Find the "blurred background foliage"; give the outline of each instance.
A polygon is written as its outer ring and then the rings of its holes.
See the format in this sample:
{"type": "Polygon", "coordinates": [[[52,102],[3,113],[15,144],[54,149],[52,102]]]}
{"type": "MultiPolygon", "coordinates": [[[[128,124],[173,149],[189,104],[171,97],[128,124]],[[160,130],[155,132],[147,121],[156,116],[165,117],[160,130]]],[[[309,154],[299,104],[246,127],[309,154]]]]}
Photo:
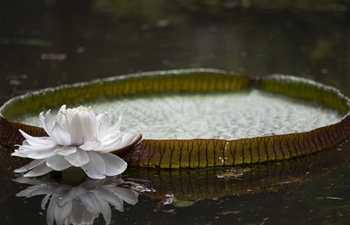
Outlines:
{"type": "Polygon", "coordinates": [[[223,16],[233,10],[242,9],[249,10],[247,9],[260,10],[289,10],[324,12],[343,12],[347,11],[349,1],[345,0],[281,0],[277,1],[271,0],[197,0],[177,0],[173,1],[151,0],[137,0],[133,1],[121,0],[93,0],[93,7],[95,11],[114,13],[118,16],[132,16],[137,17],[142,16],[148,18],[155,18],[158,16],[162,16],[167,15],[168,12],[173,12],[180,11],[185,9],[189,12],[195,12],[212,15],[223,16]]]}
{"type": "MultiPolygon", "coordinates": [[[[3,92],[8,93],[14,88],[20,93],[27,90],[21,90],[21,80],[25,80],[27,86],[35,89],[54,84],[69,83],[96,78],[141,71],[203,67],[211,67],[236,71],[243,74],[260,75],[275,73],[284,73],[310,77],[336,85],[341,82],[333,79],[329,80],[329,74],[349,74],[350,31],[349,0],[282,0],[278,1],[266,0],[176,0],[172,1],[162,0],[59,0],[13,1],[5,0],[0,2],[0,49],[0,72],[10,85],[3,88],[3,92]]],[[[344,76],[343,82],[348,83],[348,76],[344,76]]]]}

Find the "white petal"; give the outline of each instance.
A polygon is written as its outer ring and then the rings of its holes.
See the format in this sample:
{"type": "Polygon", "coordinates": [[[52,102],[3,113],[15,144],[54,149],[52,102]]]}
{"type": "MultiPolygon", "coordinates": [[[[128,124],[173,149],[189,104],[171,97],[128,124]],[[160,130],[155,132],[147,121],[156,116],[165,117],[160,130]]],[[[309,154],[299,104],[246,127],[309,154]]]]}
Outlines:
{"type": "Polygon", "coordinates": [[[60,113],[65,113],[66,111],[66,105],[64,104],[60,107],[59,112],[60,113]]]}
{"type": "Polygon", "coordinates": [[[111,210],[111,209],[108,203],[105,202],[105,204],[103,204],[103,208],[101,210],[102,213],[106,224],[110,224],[111,220],[111,215],[112,217],[111,210]]]}
{"type": "Polygon", "coordinates": [[[115,206],[113,207],[119,211],[123,211],[123,201],[116,195],[112,192],[108,191],[108,190],[103,188],[103,185],[99,190],[94,192],[97,198],[101,199],[102,201],[107,202],[112,205],[115,206]]]}
{"type": "Polygon", "coordinates": [[[43,159],[47,157],[50,157],[56,154],[55,152],[55,148],[41,149],[37,149],[33,148],[30,146],[19,146],[21,147],[10,155],[24,158],[40,159],[43,159]],[[29,147],[31,148],[28,148],[29,147]]]}
{"type": "Polygon", "coordinates": [[[12,153],[11,156],[15,156],[25,158],[27,158],[28,154],[32,153],[31,152],[31,151],[29,152],[21,149],[19,150],[14,150],[16,151],[12,153]]]}
{"type": "Polygon", "coordinates": [[[69,122],[68,127],[71,139],[71,144],[74,145],[81,145],[84,141],[84,130],[83,130],[80,118],[78,111],[74,111],[72,115],[69,122]]]}
{"type": "MultiPolygon", "coordinates": [[[[69,218],[71,214],[72,208],[72,202],[70,201],[71,202],[66,202],[68,203],[62,206],[64,207],[57,207],[58,210],[56,210],[55,218],[56,222],[57,225],[65,224],[66,222],[69,218]]],[[[59,196],[58,201],[60,198],[59,196]]],[[[56,203],[57,205],[57,200],[56,203]]]]}
{"type": "Polygon", "coordinates": [[[52,136],[52,132],[54,124],[54,121],[50,115],[50,110],[48,110],[45,115],[44,117],[43,112],[40,113],[39,117],[43,127],[46,132],[49,136],[52,136]]]}
{"type": "Polygon", "coordinates": [[[46,209],[46,205],[51,195],[52,194],[49,194],[45,195],[46,196],[42,199],[41,204],[41,209],[44,210],[46,209]]]}
{"type": "Polygon", "coordinates": [[[65,145],[63,146],[71,145],[71,138],[69,133],[64,129],[60,123],[56,122],[51,133],[53,133],[49,136],[51,137],[57,141],[56,143],[60,145],[65,145]]]}
{"type": "Polygon", "coordinates": [[[59,122],[63,127],[64,129],[68,131],[68,127],[69,121],[68,122],[69,109],[66,109],[66,105],[62,105],[58,112],[56,117],[56,121],[60,121],[59,122]]]}
{"type": "MultiPolygon", "coordinates": [[[[56,155],[55,148],[56,147],[51,147],[49,148],[44,150],[36,151],[29,151],[29,154],[27,154],[27,158],[36,159],[45,159],[53,156],[56,155]]],[[[24,149],[23,151],[25,151],[24,149]]]]}
{"type": "MultiPolygon", "coordinates": [[[[62,144],[65,142],[60,142],[63,140],[57,139],[61,137],[59,136],[57,136],[57,131],[55,131],[56,129],[63,130],[65,129],[61,127],[61,125],[57,122],[57,118],[56,120],[52,119],[51,115],[50,114],[50,110],[48,110],[44,117],[43,112],[41,112],[39,117],[44,129],[45,129],[46,132],[56,144],[62,144]]],[[[60,117],[62,109],[63,110],[65,110],[65,105],[63,105],[60,109],[59,113],[58,113],[57,117],[60,117]]],[[[65,139],[67,139],[66,137],[65,139]]],[[[59,134],[60,136],[60,133],[59,134]]]]}
{"type": "Polygon", "coordinates": [[[48,186],[42,185],[44,186],[36,185],[35,186],[31,186],[24,190],[16,194],[17,197],[31,197],[35,196],[42,195],[52,194],[54,189],[48,186]]]}
{"type": "Polygon", "coordinates": [[[141,138],[142,137],[141,134],[134,130],[132,130],[130,131],[124,135],[123,136],[120,141],[116,141],[115,143],[111,143],[110,145],[103,145],[95,151],[98,151],[102,153],[114,151],[112,152],[118,152],[118,150],[121,150],[129,146],[132,146],[136,144],[141,138]]]}
{"type": "Polygon", "coordinates": [[[117,128],[115,125],[111,127],[107,130],[107,132],[101,141],[104,143],[109,144],[113,142],[118,139],[121,139],[121,133],[119,129],[120,125],[121,124],[117,125],[117,128]]]}
{"type": "Polygon", "coordinates": [[[56,156],[51,157],[46,160],[46,165],[56,171],[61,171],[66,169],[72,166],[63,156],[56,155],[56,156]]]}
{"type": "Polygon", "coordinates": [[[56,200],[60,197],[56,194],[55,194],[53,195],[52,195],[50,200],[49,205],[47,209],[47,214],[46,212],[47,218],[47,224],[49,225],[53,225],[55,220],[56,211],[58,210],[58,205],[57,207],[56,200]]]}
{"type": "MultiPolygon", "coordinates": [[[[81,195],[82,197],[82,195],[87,193],[90,190],[88,190],[82,186],[80,185],[81,186],[74,187],[70,192],[70,196],[73,198],[80,198],[81,195]]],[[[83,183],[84,184],[86,181],[83,183]]]]}
{"type": "MultiPolygon", "coordinates": [[[[108,215],[108,209],[109,209],[110,211],[110,206],[109,206],[107,201],[106,201],[102,198],[100,198],[98,194],[101,190],[105,191],[102,189],[94,189],[91,193],[92,196],[93,194],[96,200],[96,205],[100,206],[95,208],[95,209],[98,214],[102,212],[103,213],[107,213],[108,215]],[[106,208],[109,208],[107,209],[106,211],[106,208]]],[[[108,218],[107,219],[108,221],[108,218]]]]}
{"type": "Polygon", "coordinates": [[[14,181],[18,183],[25,184],[34,185],[32,186],[39,185],[40,185],[44,182],[40,179],[26,178],[21,176],[13,180],[14,181]]]}
{"type": "Polygon", "coordinates": [[[82,133],[84,137],[84,140],[82,141],[86,142],[91,140],[95,138],[97,134],[96,125],[96,117],[92,111],[93,110],[85,110],[81,112],[81,118],[80,116],[82,128],[82,133]]]}
{"type": "Polygon", "coordinates": [[[95,216],[90,212],[88,211],[82,202],[77,200],[73,200],[73,204],[71,216],[70,218],[70,222],[73,224],[84,224],[88,225],[93,224],[93,222],[96,216],[95,216]]]}
{"type": "Polygon", "coordinates": [[[97,153],[93,151],[88,151],[90,152],[87,152],[90,158],[90,161],[86,164],[81,167],[88,176],[93,179],[101,179],[105,178],[106,170],[106,166],[104,161],[102,157],[97,153]]]}
{"type": "Polygon", "coordinates": [[[119,146],[117,147],[119,148],[123,148],[127,146],[132,143],[139,134],[137,131],[133,130],[130,131],[124,135],[123,134],[122,140],[119,146]]]}
{"type": "Polygon", "coordinates": [[[27,140],[23,141],[22,145],[20,145],[18,150],[22,150],[35,151],[42,151],[42,150],[44,151],[51,148],[53,148],[56,146],[52,146],[36,145],[29,145],[27,141],[25,141],[27,140]]]}
{"type": "Polygon", "coordinates": [[[38,146],[47,146],[45,147],[55,146],[56,144],[54,143],[50,137],[34,137],[26,133],[20,129],[19,131],[26,140],[27,141],[29,145],[38,146]]]}
{"type": "Polygon", "coordinates": [[[58,155],[64,156],[72,154],[76,152],[77,151],[77,147],[73,146],[64,146],[56,151],[58,155]]]}
{"type": "Polygon", "coordinates": [[[107,144],[114,141],[120,137],[120,132],[121,118],[120,116],[117,122],[112,126],[108,127],[106,124],[107,127],[104,127],[105,131],[98,135],[99,140],[102,142],[107,144]]]}
{"type": "Polygon", "coordinates": [[[128,203],[128,204],[135,205],[138,201],[138,193],[135,191],[134,190],[120,187],[112,186],[103,186],[102,188],[106,189],[111,192],[117,196],[122,200],[128,203]]]}
{"type": "Polygon", "coordinates": [[[119,146],[122,140],[121,138],[114,140],[114,142],[109,142],[111,143],[106,144],[106,142],[102,142],[102,144],[98,149],[94,150],[97,151],[101,153],[105,153],[109,152],[114,151],[117,149],[119,149],[119,146]]]}
{"type": "Polygon", "coordinates": [[[79,199],[82,195],[87,193],[88,191],[88,190],[81,186],[76,186],[78,187],[73,187],[69,192],[62,195],[61,196],[60,201],[59,199],[58,205],[61,206],[74,199],[79,199]]]}
{"type": "Polygon", "coordinates": [[[88,193],[82,196],[81,195],[81,200],[83,204],[84,204],[88,211],[92,213],[92,214],[97,217],[98,215],[99,217],[100,209],[102,206],[101,202],[98,199],[93,192],[94,192],[95,191],[89,192],[88,193]]]}
{"type": "Polygon", "coordinates": [[[127,166],[127,164],[123,159],[118,156],[111,153],[107,153],[105,154],[100,154],[104,161],[106,166],[106,175],[109,176],[114,176],[118,175],[122,173],[126,170],[127,166]]]}
{"type": "Polygon", "coordinates": [[[26,165],[18,169],[14,170],[14,172],[19,173],[25,172],[34,168],[35,167],[36,167],[42,164],[45,164],[45,160],[33,160],[33,161],[26,165]]]}
{"type": "Polygon", "coordinates": [[[108,112],[104,112],[100,114],[96,117],[97,122],[98,138],[100,141],[104,137],[110,125],[110,119],[107,113],[108,112]]]}
{"type": "Polygon", "coordinates": [[[35,177],[43,175],[48,173],[52,171],[52,168],[48,167],[45,163],[41,164],[30,171],[28,173],[24,174],[24,177],[35,177]]]}
{"type": "Polygon", "coordinates": [[[64,156],[65,159],[72,165],[76,167],[80,167],[88,163],[91,159],[90,160],[88,153],[84,151],[79,149],[78,148],[76,152],[69,155],[64,156]]]}
{"type": "Polygon", "coordinates": [[[83,145],[79,146],[80,149],[88,151],[97,149],[101,146],[101,142],[99,140],[95,139],[92,140],[84,143],[83,145]]]}
{"type": "Polygon", "coordinates": [[[124,201],[128,203],[128,204],[135,205],[138,201],[138,193],[135,191],[130,189],[118,187],[115,188],[118,189],[119,189],[115,194],[119,197],[124,201]]]}

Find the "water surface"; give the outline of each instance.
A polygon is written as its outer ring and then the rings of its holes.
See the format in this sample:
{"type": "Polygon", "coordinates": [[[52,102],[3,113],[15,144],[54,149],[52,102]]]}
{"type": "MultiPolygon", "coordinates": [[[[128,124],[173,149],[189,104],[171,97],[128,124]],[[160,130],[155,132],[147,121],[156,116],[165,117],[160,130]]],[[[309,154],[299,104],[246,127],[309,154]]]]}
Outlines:
{"type": "MultiPolygon", "coordinates": [[[[350,74],[349,70],[350,60],[350,23],[349,10],[345,2],[322,1],[320,5],[306,1],[281,4],[256,3],[244,4],[234,1],[222,5],[218,3],[211,5],[205,1],[151,1],[146,3],[142,1],[69,1],[40,0],[36,1],[8,1],[0,2],[0,72],[1,76],[0,91],[1,103],[13,96],[46,87],[141,71],[205,67],[231,70],[244,74],[265,76],[274,73],[290,74],[310,78],[336,87],[349,96],[350,74]]],[[[294,181],[292,185],[252,194],[232,193],[195,201],[190,207],[169,206],[155,213],[159,199],[140,194],[136,206],[124,204],[124,213],[113,210],[112,220],[114,224],[311,224],[345,224],[350,220],[349,169],[347,162],[350,145],[346,142],[334,149],[332,153],[323,158],[293,167],[283,163],[283,173],[273,167],[251,182],[244,190],[259,186],[254,180],[260,181],[272,176],[276,179],[276,185],[294,181]]],[[[14,196],[28,185],[14,183],[6,171],[8,165],[0,171],[0,215],[3,224],[46,224],[45,211],[40,208],[41,196],[26,199],[14,196]]],[[[187,195],[198,189],[190,181],[198,178],[182,175],[182,177],[151,173],[147,179],[162,178],[164,194],[177,191],[173,187],[183,187],[179,193],[187,195]]],[[[200,193],[213,192],[222,193],[222,186],[205,186],[211,189],[207,191],[200,189],[200,193]]],[[[209,173],[206,182],[214,184],[209,173]]],[[[105,224],[101,216],[95,223],[105,224]]],[[[129,171],[126,176],[141,176],[129,171]]]]}

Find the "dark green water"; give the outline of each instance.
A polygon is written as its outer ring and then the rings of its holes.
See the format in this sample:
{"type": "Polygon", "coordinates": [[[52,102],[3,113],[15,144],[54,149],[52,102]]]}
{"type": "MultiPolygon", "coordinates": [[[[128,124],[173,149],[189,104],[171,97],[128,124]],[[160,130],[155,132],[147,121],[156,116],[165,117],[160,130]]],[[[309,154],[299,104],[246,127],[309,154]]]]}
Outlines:
{"type": "MultiPolygon", "coordinates": [[[[205,67],[231,70],[250,75],[265,75],[275,73],[291,74],[310,78],[338,88],[350,97],[350,12],[346,1],[321,1],[320,6],[308,1],[287,1],[278,4],[265,1],[248,5],[249,1],[227,1],[223,4],[218,1],[164,1],[116,1],[91,0],[87,1],[50,0],[34,1],[8,1],[0,1],[0,98],[1,104],[13,96],[33,90],[56,85],[142,71],[205,67]]],[[[329,167],[336,167],[318,178],[272,192],[204,199],[184,208],[172,207],[165,208],[166,212],[155,212],[158,201],[142,195],[135,206],[124,204],[124,213],[113,210],[112,220],[114,224],[347,224],[350,219],[350,169],[347,163],[347,153],[350,149],[350,144],[345,143],[330,154],[337,161],[329,167]]],[[[41,196],[28,199],[13,196],[27,186],[13,183],[10,176],[1,170],[0,185],[0,212],[1,224],[46,224],[45,212],[40,207],[41,196]]],[[[300,179],[300,174],[309,172],[307,168],[313,168],[314,164],[310,163],[301,172],[287,173],[289,179],[300,179]]],[[[94,224],[104,224],[102,216],[94,224]]],[[[165,179],[165,186],[174,181],[165,179]]],[[[326,169],[319,168],[320,173],[326,169]]]]}

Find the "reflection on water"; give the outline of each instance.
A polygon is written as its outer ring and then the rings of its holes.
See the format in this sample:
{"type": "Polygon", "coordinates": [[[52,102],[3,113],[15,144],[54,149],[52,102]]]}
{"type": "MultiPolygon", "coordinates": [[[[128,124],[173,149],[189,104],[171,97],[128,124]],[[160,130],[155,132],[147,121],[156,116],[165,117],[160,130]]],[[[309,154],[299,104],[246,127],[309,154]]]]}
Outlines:
{"type": "Polygon", "coordinates": [[[180,200],[197,201],[205,199],[221,198],[234,195],[237,196],[273,192],[279,191],[285,189],[302,184],[308,181],[316,180],[325,176],[335,170],[348,161],[348,152],[339,152],[335,150],[330,150],[327,152],[323,152],[319,154],[308,156],[297,159],[258,165],[222,168],[212,168],[193,170],[159,170],[130,168],[127,172],[128,177],[148,182],[144,184],[151,187],[156,191],[144,193],[148,197],[158,199],[163,199],[165,195],[172,194],[176,200],[180,200]]]}
{"type": "Polygon", "coordinates": [[[73,186],[66,184],[61,184],[46,176],[40,179],[27,178],[21,177],[14,180],[16,182],[24,184],[30,184],[31,186],[15,195],[18,197],[31,197],[40,195],[44,195],[44,196],[41,202],[41,208],[46,211],[47,224],[51,225],[55,224],[59,225],[68,224],[93,224],[95,219],[102,213],[105,223],[110,225],[112,213],[110,207],[112,206],[117,210],[123,212],[124,209],[123,204],[125,202],[132,205],[136,204],[138,200],[138,194],[135,190],[119,187],[123,182],[123,180],[119,178],[110,178],[99,180],[88,179],[79,185],[73,186]]]}
{"type": "MultiPolygon", "coordinates": [[[[231,168],[212,168],[196,170],[162,170],[129,168],[122,177],[111,177],[100,180],[88,179],[81,171],[69,170],[62,173],[56,173],[40,178],[29,178],[19,177],[13,180],[17,183],[31,185],[24,188],[15,195],[19,197],[25,197],[29,198],[40,196],[38,207],[26,209],[33,214],[39,210],[39,204],[46,215],[47,224],[109,224],[113,224],[125,215],[132,213],[130,208],[124,212],[124,202],[136,206],[140,194],[154,202],[140,205],[140,213],[146,205],[154,208],[142,213],[151,216],[153,212],[164,213],[175,213],[182,209],[192,210],[197,208],[201,209],[201,202],[212,201],[216,199],[223,199],[232,196],[236,197],[266,194],[280,192],[310,182],[314,182],[329,175],[348,161],[348,152],[334,149],[318,154],[292,160],[261,165],[256,165],[231,168]],[[97,220],[101,213],[104,221],[97,220]],[[113,209],[124,213],[113,213],[113,209]]],[[[326,199],[336,200],[343,200],[343,196],[329,195],[330,196],[319,197],[318,201],[326,199]]],[[[22,202],[15,207],[21,207],[22,202]]]]}

